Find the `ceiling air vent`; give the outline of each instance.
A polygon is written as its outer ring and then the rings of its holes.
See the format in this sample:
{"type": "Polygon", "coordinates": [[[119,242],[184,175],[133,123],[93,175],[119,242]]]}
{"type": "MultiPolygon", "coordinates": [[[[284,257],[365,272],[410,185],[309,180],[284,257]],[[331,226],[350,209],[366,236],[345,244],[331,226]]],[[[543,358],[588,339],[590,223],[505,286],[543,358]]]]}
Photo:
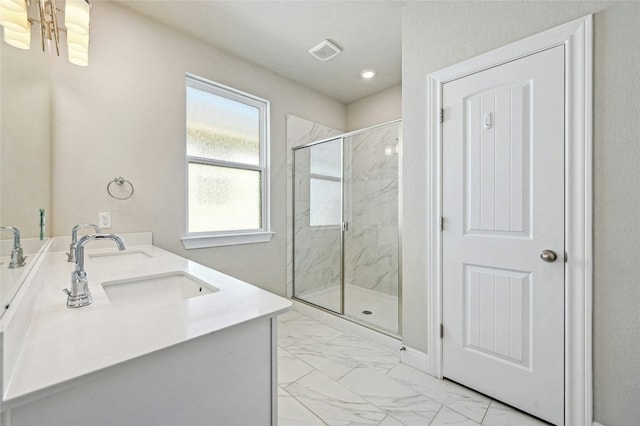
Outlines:
{"type": "Polygon", "coordinates": [[[317,45],[309,49],[309,53],[319,60],[324,62],[332,58],[341,53],[342,49],[337,46],[333,43],[327,39],[323,41],[317,45]]]}

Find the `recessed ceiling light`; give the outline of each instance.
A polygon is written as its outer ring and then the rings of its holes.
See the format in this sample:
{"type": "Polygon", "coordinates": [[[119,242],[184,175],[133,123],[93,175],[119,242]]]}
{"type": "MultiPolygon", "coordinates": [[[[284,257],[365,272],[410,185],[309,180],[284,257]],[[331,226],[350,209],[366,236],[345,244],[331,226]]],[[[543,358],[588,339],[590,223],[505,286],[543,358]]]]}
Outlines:
{"type": "Polygon", "coordinates": [[[361,73],[362,78],[366,79],[370,79],[374,77],[376,75],[375,71],[371,70],[363,70],[361,73]]]}

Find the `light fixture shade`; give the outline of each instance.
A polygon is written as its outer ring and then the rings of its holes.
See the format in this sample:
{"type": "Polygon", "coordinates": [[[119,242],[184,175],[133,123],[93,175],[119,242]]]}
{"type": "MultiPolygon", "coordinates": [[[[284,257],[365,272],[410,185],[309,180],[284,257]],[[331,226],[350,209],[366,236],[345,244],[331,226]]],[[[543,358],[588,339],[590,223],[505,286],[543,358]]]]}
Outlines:
{"type": "Polygon", "coordinates": [[[81,66],[88,66],[88,53],[87,51],[83,52],[77,50],[69,49],[68,54],[68,58],[70,62],[76,65],[81,66]]]}
{"type": "Polygon", "coordinates": [[[24,32],[14,31],[10,29],[5,27],[4,30],[4,41],[8,44],[17,48],[24,49],[30,49],[31,39],[31,31],[24,32]]]}
{"type": "Polygon", "coordinates": [[[65,10],[65,25],[68,31],[77,33],[81,35],[85,35],[89,33],[90,13],[90,5],[87,0],[67,0],[65,10]]]}
{"type": "Polygon", "coordinates": [[[26,5],[24,5],[22,10],[18,11],[11,10],[0,6],[0,25],[4,26],[4,27],[17,32],[30,32],[30,26],[27,14],[26,5]]]}
{"type": "Polygon", "coordinates": [[[88,52],[89,42],[89,34],[83,35],[74,32],[68,31],[67,34],[67,45],[68,49],[80,52],[88,52]]]}
{"type": "Polygon", "coordinates": [[[26,9],[26,5],[25,0],[0,0],[0,9],[5,9],[11,11],[19,12],[24,10],[26,9]]]}

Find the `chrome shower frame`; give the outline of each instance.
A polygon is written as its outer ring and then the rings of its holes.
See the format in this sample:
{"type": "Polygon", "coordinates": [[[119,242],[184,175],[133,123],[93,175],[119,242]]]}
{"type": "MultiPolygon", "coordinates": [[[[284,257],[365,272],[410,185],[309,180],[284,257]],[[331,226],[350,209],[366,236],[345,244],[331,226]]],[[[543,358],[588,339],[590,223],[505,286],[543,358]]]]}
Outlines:
{"type": "Polygon", "coordinates": [[[293,291],[292,292],[292,299],[296,301],[313,307],[345,320],[396,339],[401,339],[402,335],[403,296],[402,287],[402,191],[403,187],[402,176],[402,120],[400,119],[326,138],[291,148],[292,154],[292,203],[291,207],[292,227],[292,259],[291,266],[293,291]],[[344,280],[345,268],[345,231],[343,227],[345,222],[345,183],[344,172],[346,151],[345,142],[346,138],[387,126],[399,123],[398,132],[398,236],[398,329],[397,334],[375,326],[374,324],[359,320],[345,314],[345,284],[344,280]],[[296,219],[296,151],[309,148],[340,139],[341,149],[341,167],[343,175],[341,181],[341,203],[340,220],[341,224],[340,241],[341,254],[340,259],[340,313],[300,298],[296,296],[296,273],[295,269],[296,245],[295,231],[296,219]]]}

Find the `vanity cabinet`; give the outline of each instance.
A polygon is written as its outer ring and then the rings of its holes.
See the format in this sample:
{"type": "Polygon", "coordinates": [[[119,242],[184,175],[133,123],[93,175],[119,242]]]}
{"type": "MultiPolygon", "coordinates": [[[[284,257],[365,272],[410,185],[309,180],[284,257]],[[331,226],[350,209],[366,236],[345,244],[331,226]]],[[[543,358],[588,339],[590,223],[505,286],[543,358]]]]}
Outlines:
{"type": "Polygon", "coordinates": [[[3,426],[129,426],[194,426],[198,425],[243,426],[276,425],[276,317],[263,317],[212,333],[118,364],[64,384],[37,399],[12,408],[5,413],[3,426]]]}
{"type": "Polygon", "coordinates": [[[1,426],[264,426],[277,424],[277,316],[291,309],[291,301],[152,245],[151,233],[121,234],[129,248],[120,252],[109,245],[87,250],[85,262],[94,303],[80,308],[68,309],[62,289],[69,286],[70,266],[63,251],[69,246],[69,238],[56,237],[49,243],[15,298],[11,309],[0,319],[0,331],[2,400],[0,404],[1,426]],[[182,290],[196,283],[202,286],[197,294],[182,290]],[[114,286],[120,286],[121,292],[113,292],[114,286]]]}

